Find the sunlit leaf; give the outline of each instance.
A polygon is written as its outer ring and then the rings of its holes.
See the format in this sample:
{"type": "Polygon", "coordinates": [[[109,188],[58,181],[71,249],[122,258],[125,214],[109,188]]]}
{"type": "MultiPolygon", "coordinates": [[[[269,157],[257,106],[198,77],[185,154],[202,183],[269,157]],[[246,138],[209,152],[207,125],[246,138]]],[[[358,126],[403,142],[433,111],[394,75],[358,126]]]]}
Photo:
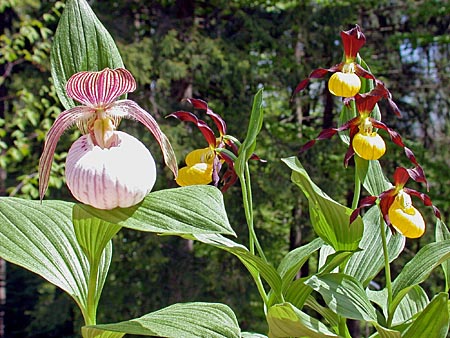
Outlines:
{"type": "Polygon", "coordinates": [[[449,313],[447,309],[448,297],[448,293],[439,293],[420,314],[406,332],[402,336],[402,338],[421,338],[425,337],[442,338],[446,338],[449,328],[449,313]]]}
{"type": "Polygon", "coordinates": [[[370,161],[362,159],[358,156],[355,156],[355,163],[356,171],[363,186],[368,191],[370,195],[375,196],[379,196],[382,192],[386,191],[392,187],[392,185],[385,176],[380,164],[378,160],[374,160],[370,161]]]}
{"type": "Polygon", "coordinates": [[[275,305],[269,308],[267,314],[267,321],[269,325],[269,338],[286,337],[308,337],[312,338],[339,337],[329,329],[321,322],[298,309],[289,303],[284,303],[275,305]]]}
{"type": "Polygon", "coordinates": [[[223,304],[198,302],[196,303],[179,303],[148,314],[138,318],[116,323],[92,326],[88,327],[100,330],[147,336],[151,336],[175,338],[181,337],[186,338],[211,337],[212,338],[227,338],[240,337],[240,329],[234,313],[229,307],[223,304]]]}
{"type": "Polygon", "coordinates": [[[430,243],[421,248],[416,254],[403,268],[392,284],[393,294],[393,307],[395,308],[403,297],[413,286],[421,283],[426,280],[432,271],[443,262],[450,258],[450,240],[445,240],[440,242],[430,243]]]}
{"type": "MultiPolygon", "coordinates": [[[[449,240],[450,238],[450,232],[446,224],[439,219],[437,219],[436,224],[436,241],[439,242],[445,240],[449,240]]],[[[443,270],[446,282],[446,291],[449,291],[450,287],[450,260],[445,260],[447,261],[442,262],[441,266],[443,270]]]]}
{"type": "Polygon", "coordinates": [[[231,235],[235,234],[229,223],[223,200],[223,195],[216,187],[204,185],[190,186],[163,190],[150,193],[140,204],[129,208],[118,208],[111,210],[101,210],[85,205],[79,207],[88,215],[102,219],[110,223],[137,230],[157,233],[178,235],[187,234],[202,234],[219,233],[231,235]]]}
{"type": "MultiPolygon", "coordinates": [[[[374,206],[363,216],[364,228],[364,233],[359,245],[362,250],[352,255],[347,264],[344,272],[356,278],[362,283],[364,287],[368,285],[371,280],[384,268],[384,259],[382,245],[380,222],[381,220],[379,206],[374,206]]],[[[394,234],[388,229],[386,229],[386,237],[388,246],[389,260],[391,262],[396,259],[403,250],[405,243],[405,237],[400,234],[394,234]]]]}
{"type": "MultiPolygon", "coordinates": [[[[0,199],[0,258],[23,267],[41,276],[53,284],[59,287],[70,295],[80,307],[83,313],[86,309],[89,272],[89,263],[77,241],[72,222],[72,213],[73,203],[51,200],[40,202],[7,197],[0,199]]],[[[100,264],[98,285],[103,285],[105,280],[111,259],[111,245],[107,245],[105,252],[101,257],[100,264]]]]}
{"type": "Polygon", "coordinates": [[[371,304],[361,284],[355,279],[347,275],[339,273],[334,273],[332,274],[326,274],[319,276],[313,276],[308,280],[305,283],[321,294],[330,309],[341,316],[352,319],[369,321],[376,320],[376,313],[374,308],[371,304]]]}
{"type": "Polygon", "coordinates": [[[374,325],[377,331],[377,334],[372,335],[370,338],[401,338],[401,334],[399,331],[385,328],[375,322],[374,325]]]}
{"type": "Polygon", "coordinates": [[[124,66],[119,52],[112,38],[85,0],[68,0],[66,4],[53,40],[51,52],[51,70],[52,76],[58,96],[66,110],[75,106],[74,101],[67,96],[65,90],[65,85],[70,76],[81,71],[99,71],[108,67],[112,69],[124,66]]]}
{"type": "Polygon", "coordinates": [[[126,333],[117,332],[105,331],[94,328],[88,327],[82,327],[82,337],[85,338],[122,338],[126,333]]]}
{"type": "Polygon", "coordinates": [[[279,274],[271,265],[267,263],[261,258],[251,253],[246,247],[236,243],[220,235],[214,234],[209,235],[195,235],[191,238],[216,247],[229,252],[236,256],[246,267],[253,276],[261,275],[261,276],[270,286],[277,297],[280,297],[281,293],[281,279],[279,274]]]}
{"type": "Polygon", "coordinates": [[[359,216],[351,225],[349,220],[352,210],[336,202],[322,191],[310,178],[306,171],[295,156],[290,158],[282,159],[293,171],[291,177],[292,181],[300,187],[308,199],[311,221],[315,231],[325,242],[333,247],[337,251],[352,251],[358,249],[359,242],[363,234],[363,225],[362,220],[359,216]]]}

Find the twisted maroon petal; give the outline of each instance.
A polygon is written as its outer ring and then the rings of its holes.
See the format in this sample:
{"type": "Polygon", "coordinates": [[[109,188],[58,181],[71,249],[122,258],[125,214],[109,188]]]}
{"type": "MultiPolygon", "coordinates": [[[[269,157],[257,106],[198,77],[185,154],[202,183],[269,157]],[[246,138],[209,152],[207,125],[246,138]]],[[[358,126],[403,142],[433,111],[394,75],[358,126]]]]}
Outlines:
{"type": "Polygon", "coordinates": [[[323,77],[329,72],[333,73],[341,69],[344,63],[340,63],[340,64],[334,66],[328,69],[323,68],[319,68],[312,71],[308,77],[300,82],[295,89],[292,95],[292,98],[299,92],[305,89],[309,83],[310,79],[322,78],[323,77]]]}
{"type": "Polygon", "coordinates": [[[199,119],[193,114],[189,112],[183,111],[178,111],[168,115],[167,117],[174,117],[182,121],[185,121],[194,123],[199,129],[205,138],[207,142],[210,146],[215,148],[216,146],[216,138],[213,131],[212,130],[204,121],[199,119]]]}
{"type": "Polygon", "coordinates": [[[87,106],[97,108],[102,108],[110,104],[123,94],[134,91],[136,88],[136,83],[134,78],[130,72],[123,68],[119,68],[112,70],[106,67],[104,70],[97,72],[91,72],[87,71],[76,73],[70,77],[66,85],[66,91],[68,96],[77,101],[87,106]]]}
{"type": "Polygon", "coordinates": [[[343,43],[344,51],[346,58],[351,59],[355,59],[359,51],[366,41],[366,39],[359,26],[360,25],[355,25],[355,27],[347,31],[342,31],[340,35],[343,43]]]}
{"type": "Polygon", "coordinates": [[[422,201],[425,206],[431,206],[436,217],[440,219],[441,219],[441,215],[439,209],[433,205],[431,198],[427,195],[423,193],[417,191],[413,189],[407,188],[403,188],[404,191],[409,194],[418,197],[422,201]]]}
{"type": "Polygon", "coordinates": [[[374,205],[376,201],[379,198],[376,196],[368,196],[360,200],[358,208],[355,209],[352,213],[350,217],[350,224],[354,222],[357,217],[360,213],[363,208],[368,207],[374,205]]]}

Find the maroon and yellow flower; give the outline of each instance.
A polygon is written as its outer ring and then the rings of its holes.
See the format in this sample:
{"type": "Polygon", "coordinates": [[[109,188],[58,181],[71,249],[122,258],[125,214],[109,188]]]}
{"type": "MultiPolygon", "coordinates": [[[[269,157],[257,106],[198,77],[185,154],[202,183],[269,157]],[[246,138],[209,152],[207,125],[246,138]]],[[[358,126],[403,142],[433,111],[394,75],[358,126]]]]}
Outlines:
{"type": "Polygon", "coordinates": [[[84,135],[73,144],[68,153],[66,163],[66,179],[69,189],[77,200],[101,209],[111,209],[117,207],[128,207],[139,203],[153,187],[156,179],[156,166],[150,153],[140,141],[129,135],[116,129],[122,118],[130,118],[139,121],[153,134],[160,146],[166,163],[176,177],[178,169],[176,158],[169,141],[160,129],[153,117],[132,100],[119,100],[120,96],[136,89],[136,83],[131,73],[122,68],[112,70],[107,68],[98,72],[80,72],[71,76],[66,85],[67,95],[81,104],[63,112],[57,117],[46,138],[39,164],[39,186],[40,198],[43,199],[48,186],[50,173],[57,142],[66,129],[76,124],[84,135]]]}
{"type": "Polygon", "coordinates": [[[311,72],[309,77],[300,82],[295,89],[293,95],[305,89],[311,79],[320,78],[324,77],[328,72],[333,73],[328,84],[330,92],[334,95],[344,97],[352,97],[360,91],[361,85],[360,77],[375,80],[374,76],[359,65],[356,61],[358,53],[361,48],[365,43],[366,39],[359,26],[357,24],[355,27],[347,31],[341,31],[341,37],[344,50],[344,61],[330,68],[319,68],[311,72]]]}
{"type": "MultiPolygon", "coordinates": [[[[348,149],[343,161],[346,167],[350,159],[355,153],[360,157],[367,160],[376,160],[383,156],[386,150],[386,146],[384,141],[378,133],[376,129],[382,129],[386,131],[394,143],[403,148],[405,153],[408,158],[416,167],[420,167],[412,151],[405,146],[400,135],[382,122],[377,120],[371,116],[377,102],[383,98],[390,99],[390,94],[382,83],[378,81],[376,87],[368,93],[355,95],[354,99],[359,115],[348,121],[338,128],[330,128],[322,130],[318,137],[306,143],[300,150],[300,153],[312,147],[317,140],[329,139],[338,132],[349,130],[349,134],[350,140],[348,149]]],[[[346,100],[347,105],[350,100],[346,100]]]]}
{"type": "Polygon", "coordinates": [[[186,166],[181,168],[176,182],[181,186],[212,183],[216,186],[221,185],[221,190],[225,191],[236,182],[237,176],[234,170],[234,163],[232,158],[226,152],[221,150],[227,149],[232,155],[237,156],[239,150],[232,140],[226,138],[227,128],[226,124],[222,117],[211,110],[206,102],[202,100],[189,98],[186,101],[192,104],[195,109],[203,110],[213,121],[219,132],[219,136],[216,136],[214,132],[205,121],[197,118],[193,113],[184,111],[178,111],[167,116],[179,118],[182,121],[194,123],[200,130],[209,145],[207,148],[197,149],[189,153],[185,158],[186,166]],[[219,176],[223,163],[227,163],[227,169],[221,178],[219,176]]]}
{"type": "Polygon", "coordinates": [[[369,196],[361,200],[358,208],[353,211],[350,218],[350,222],[353,222],[359,214],[361,209],[373,205],[379,200],[379,206],[385,222],[390,227],[393,232],[397,231],[406,237],[411,238],[417,238],[422,236],[425,231],[425,221],[421,213],[413,206],[411,196],[417,197],[427,206],[431,206],[436,217],[440,219],[440,211],[433,205],[431,200],[428,195],[406,187],[405,186],[410,177],[416,181],[421,181],[422,177],[422,172],[416,168],[410,170],[399,166],[394,173],[394,182],[395,186],[382,193],[378,196],[369,196]]]}

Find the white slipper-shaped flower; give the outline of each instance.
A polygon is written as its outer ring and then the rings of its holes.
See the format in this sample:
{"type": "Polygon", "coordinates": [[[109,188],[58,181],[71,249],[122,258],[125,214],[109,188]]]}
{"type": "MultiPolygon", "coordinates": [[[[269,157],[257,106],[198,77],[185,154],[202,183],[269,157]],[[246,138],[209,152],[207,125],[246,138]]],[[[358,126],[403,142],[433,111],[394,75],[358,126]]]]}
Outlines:
{"type": "Polygon", "coordinates": [[[152,116],[132,100],[117,100],[120,96],[136,89],[136,83],[130,72],[122,68],[112,70],[107,68],[99,72],[82,72],[74,74],[66,84],[67,95],[82,104],[61,113],[57,118],[47,134],[43,152],[39,164],[39,185],[40,199],[44,197],[48,184],[52,162],[57,143],[64,131],[76,123],[84,135],[71,146],[66,163],[66,174],[68,186],[75,198],[84,203],[103,209],[111,209],[117,207],[128,207],[139,203],[152,188],[156,179],[156,170],[153,157],[143,144],[135,138],[123,132],[115,131],[121,118],[136,119],[149,129],[161,147],[166,164],[177,177],[178,170],[176,158],[169,141],[152,116]]]}

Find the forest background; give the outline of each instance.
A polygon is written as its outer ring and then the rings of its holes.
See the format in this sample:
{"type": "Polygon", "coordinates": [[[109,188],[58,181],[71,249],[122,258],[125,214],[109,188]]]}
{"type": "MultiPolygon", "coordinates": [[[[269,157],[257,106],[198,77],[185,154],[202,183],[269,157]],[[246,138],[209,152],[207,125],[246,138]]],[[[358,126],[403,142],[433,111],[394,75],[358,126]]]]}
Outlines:
{"type": "MultiPolygon", "coordinates": [[[[342,60],[339,32],[359,23],[368,40],[361,53],[375,75],[386,83],[403,115],[402,119],[384,115],[383,120],[402,135],[406,145],[414,151],[427,174],[431,187],[429,195],[447,221],[450,213],[450,113],[449,90],[450,4],[446,1],[356,0],[287,1],[255,0],[241,1],[149,0],[91,1],[90,5],[117,43],[126,67],[136,78],[139,90],[129,96],[152,114],[171,141],[181,166],[185,155],[193,149],[207,146],[196,129],[165,116],[177,110],[191,108],[181,101],[187,97],[202,98],[227,121],[229,133],[243,140],[250,113],[253,96],[259,88],[264,87],[264,123],[258,140],[257,154],[268,163],[252,163],[256,229],[270,261],[277,262],[288,251],[314,238],[309,221],[306,198],[290,183],[290,171],[279,158],[296,155],[302,144],[316,136],[321,129],[336,126],[339,101],[328,92],[325,81],[313,81],[307,91],[290,100],[293,89],[313,68],[332,66],[342,60]]],[[[223,302],[235,310],[242,329],[260,332],[267,331],[261,302],[251,279],[239,261],[227,253],[175,237],[158,237],[153,234],[123,230],[114,238],[114,256],[101,303],[99,322],[111,322],[136,317],[177,302],[198,301],[223,302]]],[[[52,39],[64,5],[64,1],[18,0],[0,0],[0,195],[37,199],[37,168],[45,134],[62,108],[51,81],[49,56],[52,39]]],[[[5,325],[0,337],[78,337],[82,318],[71,299],[57,288],[23,269],[0,260],[0,321],[5,325]]],[[[344,144],[324,141],[300,156],[303,164],[315,182],[332,197],[347,205],[354,175],[343,167],[344,144]]],[[[59,144],[47,198],[73,200],[64,183],[64,163],[69,145],[79,136],[76,131],[65,134],[59,144]]],[[[142,127],[131,121],[123,121],[127,130],[137,136],[151,149],[160,165],[156,190],[176,186],[169,172],[163,166],[157,146],[142,127]]],[[[238,236],[246,231],[240,191],[237,185],[224,194],[229,219],[238,236]]],[[[400,267],[434,234],[433,222],[429,221],[426,235],[422,239],[407,242],[406,254],[392,265],[400,267]]],[[[389,156],[389,152],[380,160],[390,167],[406,165],[401,158],[389,156]]],[[[427,282],[430,288],[443,283],[441,274],[435,272],[427,282]]],[[[364,328],[355,323],[354,337],[364,336],[364,328]]],[[[431,212],[425,211],[424,215],[432,221],[431,212]]],[[[313,268],[315,261],[303,268],[313,268]]]]}

